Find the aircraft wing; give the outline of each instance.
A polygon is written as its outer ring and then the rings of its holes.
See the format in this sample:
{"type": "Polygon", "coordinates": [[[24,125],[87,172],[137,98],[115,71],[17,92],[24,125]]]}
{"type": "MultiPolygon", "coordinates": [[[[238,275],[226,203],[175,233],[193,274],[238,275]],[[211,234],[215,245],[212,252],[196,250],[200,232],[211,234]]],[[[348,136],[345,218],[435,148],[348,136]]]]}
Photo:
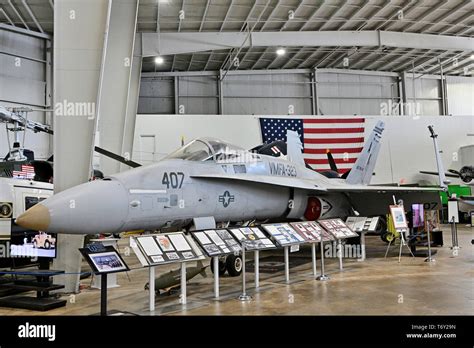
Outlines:
{"type": "Polygon", "coordinates": [[[321,192],[327,192],[326,188],[318,186],[312,181],[293,177],[273,176],[260,175],[242,174],[198,174],[190,176],[193,178],[202,179],[225,180],[233,180],[249,182],[272,185],[294,188],[304,189],[309,190],[321,192]]]}
{"type": "MultiPolygon", "coordinates": [[[[422,171],[420,171],[420,173],[425,174],[432,175],[436,175],[437,177],[438,173],[438,172],[422,171]]],[[[448,177],[459,178],[459,175],[457,175],[449,173],[445,173],[445,176],[448,177]]]]}
{"type": "Polygon", "coordinates": [[[335,186],[326,186],[327,192],[435,192],[442,191],[442,188],[436,187],[417,187],[399,186],[365,185],[342,185],[338,186],[334,185],[335,186]]]}

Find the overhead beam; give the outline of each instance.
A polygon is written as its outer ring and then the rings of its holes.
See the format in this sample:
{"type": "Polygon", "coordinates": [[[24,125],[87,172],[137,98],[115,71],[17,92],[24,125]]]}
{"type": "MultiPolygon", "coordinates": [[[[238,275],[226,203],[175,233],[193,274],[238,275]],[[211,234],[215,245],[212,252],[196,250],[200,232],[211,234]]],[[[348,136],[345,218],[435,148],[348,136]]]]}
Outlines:
{"type": "Polygon", "coordinates": [[[34,22],[36,26],[41,33],[44,33],[44,31],[36,17],[32,11],[30,7],[26,1],[27,0],[22,0],[22,3],[23,5],[26,9],[28,13],[34,22]]]}
{"type": "Polygon", "coordinates": [[[52,40],[53,36],[50,35],[45,33],[42,33],[26,29],[17,26],[7,25],[9,24],[0,23],[0,29],[19,33],[25,35],[34,37],[48,40],[52,40]]]}
{"type": "Polygon", "coordinates": [[[4,14],[3,15],[12,26],[15,26],[14,22],[12,20],[8,15],[3,8],[0,7],[0,13],[4,14]]]}
{"type": "Polygon", "coordinates": [[[340,46],[344,47],[365,46],[379,46],[423,49],[454,50],[461,50],[472,51],[474,44],[474,39],[469,37],[458,37],[428,34],[395,32],[375,31],[308,31],[300,32],[288,31],[284,32],[279,31],[275,32],[203,32],[155,33],[142,33],[143,57],[160,55],[179,54],[233,48],[278,46],[292,47],[297,46],[340,46]]]}
{"type": "Polygon", "coordinates": [[[11,0],[8,0],[8,3],[9,5],[12,9],[16,15],[20,20],[24,26],[27,30],[31,30],[30,29],[18,11],[14,5],[11,0]]]}

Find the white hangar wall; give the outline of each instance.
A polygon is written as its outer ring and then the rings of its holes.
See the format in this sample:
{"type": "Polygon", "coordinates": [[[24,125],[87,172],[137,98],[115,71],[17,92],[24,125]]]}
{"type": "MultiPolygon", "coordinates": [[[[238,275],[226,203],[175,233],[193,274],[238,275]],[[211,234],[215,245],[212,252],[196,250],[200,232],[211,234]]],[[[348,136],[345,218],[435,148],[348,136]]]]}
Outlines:
{"type": "Polygon", "coordinates": [[[294,114],[307,115],[373,115],[386,114],[381,104],[395,105],[400,101],[416,105],[416,109],[391,110],[390,115],[419,115],[423,116],[448,115],[474,115],[474,78],[465,76],[447,76],[443,84],[439,75],[402,74],[387,72],[338,69],[297,69],[285,70],[230,71],[220,83],[219,72],[208,71],[200,72],[142,73],[138,110],[138,114],[203,114],[258,115],[262,114],[287,115],[291,104],[294,114]]]}
{"type": "MultiPolygon", "coordinates": [[[[402,116],[367,116],[365,124],[365,137],[369,135],[378,120],[382,119],[386,124],[381,148],[372,183],[377,184],[397,182],[412,183],[424,180],[436,183],[438,177],[419,174],[419,170],[436,170],[433,146],[427,127],[432,124],[438,134],[444,163],[447,168],[458,169],[467,161],[458,154],[460,147],[473,144],[473,137],[467,134],[474,134],[474,116],[449,116],[445,117],[435,116],[414,117],[402,116]]],[[[273,117],[270,116],[233,115],[138,115],[135,133],[133,159],[138,162],[146,164],[159,160],[169,153],[180,147],[182,141],[187,142],[198,137],[215,137],[246,148],[252,148],[262,142],[258,117],[273,117]]],[[[453,183],[460,183],[457,179],[453,179],[453,183]]],[[[298,116],[302,117],[316,117],[314,116],[298,116]]]]}
{"type": "MultiPolygon", "coordinates": [[[[50,63],[51,52],[48,48],[50,41],[43,38],[27,35],[8,30],[0,29],[0,105],[11,107],[25,106],[37,110],[47,109],[51,104],[51,95],[50,90],[51,86],[50,63]]],[[[28,131],[24,147],[34,150],[36,159],[46,159],[51,155],[50,146],[53,138],[45,134],[28,131]]],[[[0,157],[4,157],[8,151],[8,143],[5,129],[3,123],[0,132],[0,157]]],[[[51,120],[45,112],[35,111],[28,114],[29,118],[39,122],[51,124],[51,120]]],[[[12,142],[14,134],[9,134],[12,142]]],[[[21,141],[23,135],[21,132],[21,141]]]]}

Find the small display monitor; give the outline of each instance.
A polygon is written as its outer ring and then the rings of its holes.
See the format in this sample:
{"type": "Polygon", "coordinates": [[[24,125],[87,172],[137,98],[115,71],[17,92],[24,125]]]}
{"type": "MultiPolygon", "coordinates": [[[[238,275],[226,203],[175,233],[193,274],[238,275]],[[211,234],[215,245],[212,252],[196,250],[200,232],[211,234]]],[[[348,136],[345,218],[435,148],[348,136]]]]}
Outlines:
{"type": "Polygon", "coordinates": [[[57,235],[40,231],[16,231],[11,233],[10,246],[10,257],[22,257],[35,258],[39,257],[56,258],[57,242],[57,235]]]}
{"type": "Polygon", "coordinates": [[[415,228],[424,227],[424,209],[423,204],[412,204],[412,227],[415,228]]]}

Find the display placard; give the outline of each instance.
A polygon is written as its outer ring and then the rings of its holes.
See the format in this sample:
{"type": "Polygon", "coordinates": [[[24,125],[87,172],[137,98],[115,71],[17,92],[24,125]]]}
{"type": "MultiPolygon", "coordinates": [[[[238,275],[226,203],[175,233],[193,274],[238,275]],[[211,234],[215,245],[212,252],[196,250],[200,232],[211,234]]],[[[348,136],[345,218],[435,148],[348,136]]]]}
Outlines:
{"type": "Polygon", "coordinates": [[[130,244],[143,266],[150,266],[169,263],[178,262],[197,260],[203,258],[202,253],[194,242],[181,232],[176,232],[172,233],[168,233],[148,235],[133,237],[133,242],[130,244]]]}
{"type": "Polygon", "coordinates": [[[99,243],[95,243],[89,245],[84,248],[79,249],[79,250],[90,266],[95,274],[100,274],[121,272],[129,270],[128,266],[113,246],[104,246],[99,243]]]}
{"type": "Polygon", "coordinates": [[[321,236],[324,231],[315,221],[303,221],[301,222],[291,222],[290,225],[306,242],[310,243],[321,242],[321,236]]]}
{"type": "Polygon", "coordinates": [[[274,243],[257,227],[246,227],[242,228],[232,228],[228,231],[239,241],[241,245],[245,243],[246,250],[258,250],[274,248],[276,247],[274,243]]]}
{"type": "Polygon", "coordinates": [[[278,245],[283,247],[292,245],[297,244],[306,243],[305,239],[299,234],[287,223],[275,223],[273,224],[266,224],[262,225],[265,231],[271,235],[278,245]]]}
{"type": "Polygon", "coordinates": [[[398,230],[400,229],[404,230],[408,229],[408,226],[406,217],[404,207],[403,205],[391,205],[390,207],[390,211],[394,225],[394,228],[398,230]]]}
{"type": "Polygon", "coordinates": [[[322,228],[323,228],[328,232],[332,234],[336,239],[343,239],[355,237],[359,235],[350,229],[341,219],[329,219],[325,220],[318,220],[318,222],[322,228]]]}
{"type": "Polygon", "coordinates": [[[375,232],[379,223],[379,217],[369,217],[353,216],[347,218],[345,223],[352,231],[357,232],[375,232]]]}
{"type": "Polygon", "coordinates": [[[191,231],[191,234],[196,241],[209,257],[225,255],[241,251],[241,247],[238,242],[230,232],[225,229],[220,229],[214,230],[191,231]]]}

